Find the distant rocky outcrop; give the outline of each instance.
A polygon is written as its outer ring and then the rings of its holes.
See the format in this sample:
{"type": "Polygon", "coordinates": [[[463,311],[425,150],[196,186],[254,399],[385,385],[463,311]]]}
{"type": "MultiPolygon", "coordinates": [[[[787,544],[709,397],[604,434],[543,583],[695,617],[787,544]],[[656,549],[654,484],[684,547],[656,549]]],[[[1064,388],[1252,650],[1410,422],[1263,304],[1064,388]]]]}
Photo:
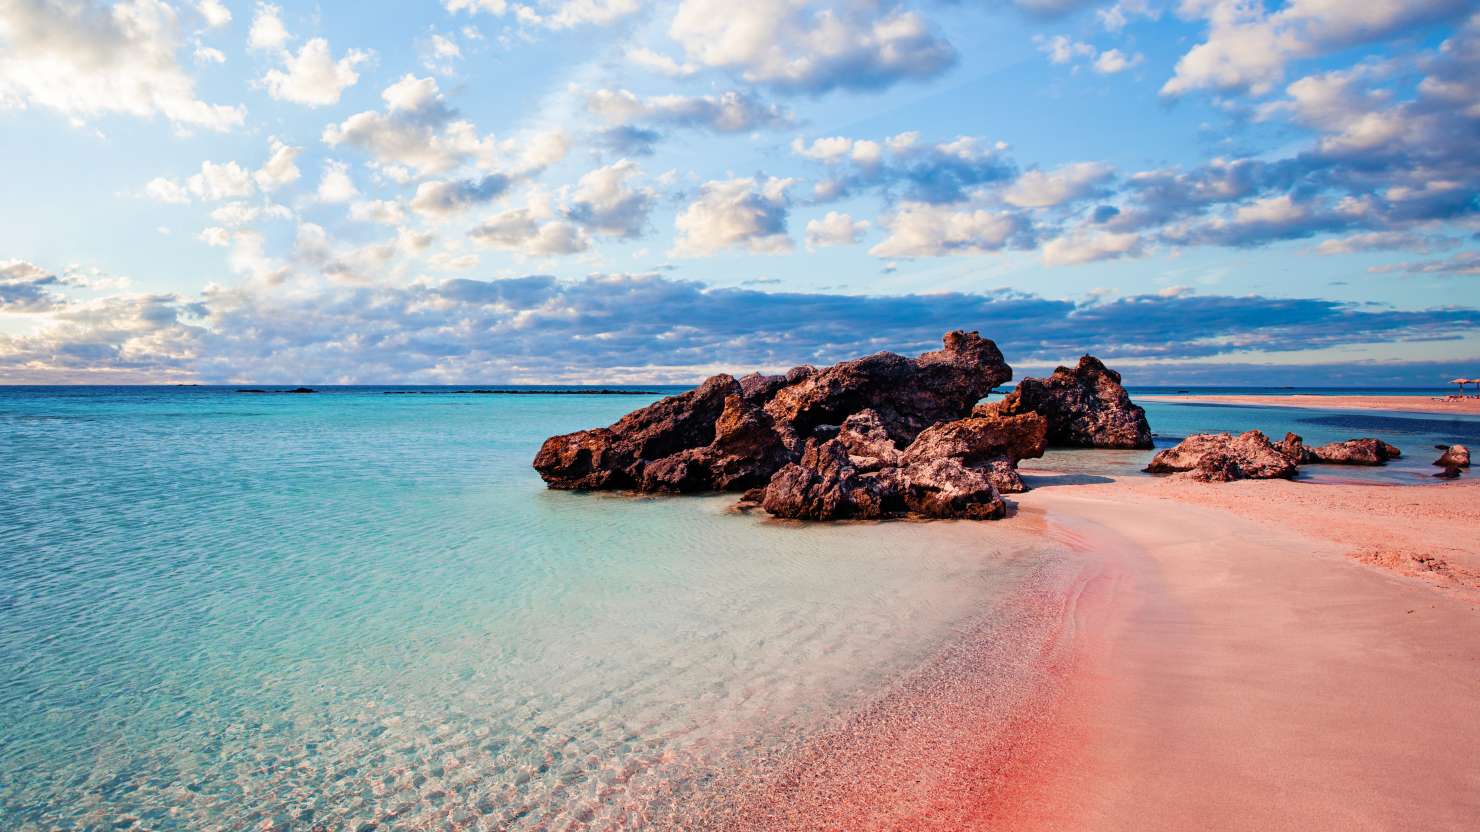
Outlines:
{"type": "Polygon", "coordinates": [[[533,465],[552,489],[626,489],[649,492],[741,491],[765,487],[751,496],[777,516],[804,518],[885,517],[913,511],[930,516],[997,516],[1003,509],[994,481],[1022,490],[1015,471],[1005,471],[1035,448],[1042,454],[1043,420],[984,420],[968,418],[973,405],[1012,376],[996,345],[973,332],[954,331],[945,335],[943,348],[912,359],[886,352],[822,368],[802,366],[782,375],[714,376],[692,390],[630,413],[611,426],[552,437],[539,450],[533,465]],[[934,428],[943,429],[906,460],[918,437],[934,428]],[[959,421],[977,423],[944,430],[943,425],[959,421]],[[939,445],[939,456],[928,457],[924,448],[939,445]]]}
{"type": "Polygon", "coordinates": [[[1400,449],[1374,438],[1361,438],[1335,442],[1307,449],[1310,458],[1302,464],[1308,463],[1373,466],[1385,464],[1388,460],[1401,457],[1400,449]]]}
{"type": "Polygon", "coordinates": [[[1190,478],[1206,481],[1287,478],[1295,475],[1297,466],[1309,464],[1380,465],[1402,455],[1398,448],[1374,438],[1353,439],[1314,447],[1307,446],[1299,435],[1288,433],[1278,443],[1273,443],[1260,431],[1249,431],[1237,437],[1226,434],[1203,434],[1189,437],[1177,446],[1159,452],[1144,471],[1151,473],[1184,473],[1190,478]]]}
{"type": "Polygon", "coordinates": [[[1228,433],[1200,434],[1188,437],[1176,446],[1158,452],[1144,471],[1151,473],[1179,473],[1189,478],[1207,482],[1224,482],[1243,479],[1286,479],[1294,477],[1298,469],[1281,447],[1274,444],[1260,431],[1252,430],[1236,437],[1228,433]]]}
{"type": "Polygon", "coordinates": [[[1143,409],[1133,404],[1121,383],[1121,376],[1093,356],[1084,355],[1074,368],[1058,367],[1048,379],[1026,378],[1000,402],[978,406],[977,413],[997,413],[1008,416],[1026,413],[1038,413],[1047,420],[1049,446],[1133,449],[1151,449],[1153,445],[1151,431],[1143,409]]]}

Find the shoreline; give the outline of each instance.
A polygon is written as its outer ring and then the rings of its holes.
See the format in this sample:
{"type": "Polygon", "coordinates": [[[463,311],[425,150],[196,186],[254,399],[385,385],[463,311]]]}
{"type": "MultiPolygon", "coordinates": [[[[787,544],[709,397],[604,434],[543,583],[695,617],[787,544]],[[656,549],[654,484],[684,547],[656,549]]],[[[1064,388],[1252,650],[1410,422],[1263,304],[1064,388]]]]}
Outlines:
{"type": "Polygon", "coordinates": [[[1370,410],[1453,415],[1480,415],[1480,398],[1449,400],[1424,396],[1334,395],[1296,394],[1286,395],[1191,394],[1187,395],[1137,395],[1136,400],[1172,404],[1199,404],[1337,410],[1370,410]]]}
{"type": "MultiPolygon", "coordinates": [[[[1479,723],[1472,717],[1480,706],[1480,544],[1465,536],[1480,484],[1467,481],[1413,491],[1380,485],[1334,485],[1276,481],[1205,484],[1167,478],[1127,477],[1086,484],[1067,475],[1024,470],[1034,489],[1013,497],[1018,507],[1002,524],[1063,546],[1059,573],[1020,602],[1018,620],[968,628],[934,660],[880,693],[877,701],[794,750],[711,785],[723,798],[703,807],[701,828],[1119,830],[1463,829],[1480,811],[1479,723]]],[[[930,524],[918,524],[923,546],[930,546],[930,524]]],[[[989,548],[994,523],[980,531],[989,548]]]]}

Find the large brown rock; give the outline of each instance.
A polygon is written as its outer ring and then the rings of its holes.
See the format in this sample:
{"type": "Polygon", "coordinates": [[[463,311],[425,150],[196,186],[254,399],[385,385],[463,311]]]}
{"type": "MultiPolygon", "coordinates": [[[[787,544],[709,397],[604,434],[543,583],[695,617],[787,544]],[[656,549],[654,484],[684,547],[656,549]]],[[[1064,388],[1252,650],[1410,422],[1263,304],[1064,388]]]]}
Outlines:
{"type": "Polygon", "coordinates": [[[628,414],[612,426],[552,437],[543,444],[533,464],[550,487],[568,489],[608,489],[639,488],[646,464],[690,449],[708,446],[715,438],[715,426],[731,397],[740,397],[740,385],[729,375],[715,375],[693,390],[663,400],[628,414]]]}
{"type": "Polygon", "coordinates": [[[926,429],[902,452],[894,444],[877,412],[868,408],[847,418],[831,440],[811,439],[801,460],[782,469],[771,481],[759,502],[772,515],[796,519],[882,518],[907,513],[922,517],[984,519],[1002,517],[1006,509],[1000,494],[1025,490],[1015,465],[1020,459],[1043,454],[1046,421],[1036,414],[968,418],[941,423],[926,429]]]}
{"type": "Polygon", "coordinates": [[[1306,449],[1309,458],[1305,463],[1376,466],[1385,464],[1388,460],[1401,457],[1401,452],[1398,448],[1374,438],[1361,438],[1341,441],[1306,449]]]}
{"type": "Polygon", "coordinates": [[[1188,437],[1176,446],[1157,453],[1145,470],[1149,473],[1181,473],[1188,478],[1211,482],[1223,482],[1241,479],[1264,479],[1291,478],[1297,473],[1296,465],[1260,431],[1252,430],[1236,437],[1226,433],[1200,434],[1188,437]]]}
{"type": "Polygon", "coordinates": [[[1094,357],[1085,354],[1074,368],[1058,367],[1048,379],[1026,378],[1001,401],[977,407],[977,413],[993,412],[1010,415],[1034,412],[1046,417],[1048,425],[1048,444],[1054,446],[1134,449],[1149,449],[1153,447],[1151,431],[1143,409],[1133,404],[1121,384],[1121,376],[1094,357]]]}
{"type": "Polygon", "coordinates": [[[995,344],[973,332],[953,331],[944,337],[944,348],[912,359],[885,352],[833,365],[778,389],[764,406],[787,447],[798,452],[818,428],[841,424],[849,415],[867,409],[873,410],[896,445],[905,446],[930,424],[964,417],[991,389],[1011,378],[1011,371],[995,344]]]}
{"type": "Polygon", "coordinates": [[[913,464],[899,470],[898,489],[908,510],[915,515],[928,518],[998,519],[1006,515],[1006,505],[992,483],[987,471],[963,465],[960,460],[952,458],[938,458],[913,464]]]}
{"type": "Polygon", "coordinates": [[[763,486],[783,467],[800,461],[811,440],[829,441],[851,416],[867,409],[874,412],[868,424],[854,424],[855,432],[896,452],[933,423],[967,416],[975,402],[1012,375],[995,344],[973,332],[954,331],[944,337],[944,348],[912,359],[885,352],[821,369],[803,365],[783,375],[712,376],[697,388],[630,413],[608,428],[581,431],[547,439],[533,463],[550,487],[562,489],[629,489],[654,492],[738,491],[763,486]]]}
{"type": "Polygon", "coordinates": [[[772,477],[762,496],[761,505],[770,514],[784,518],[814,520],[851,519],[876,519],[900,514],[904,508],[898,497],[898,486],[895,468],[864,472],[853,464],[843,443],[838,438],[820,442],[814,439],[809,442],[799,462],[786,465],[772,477]]]}

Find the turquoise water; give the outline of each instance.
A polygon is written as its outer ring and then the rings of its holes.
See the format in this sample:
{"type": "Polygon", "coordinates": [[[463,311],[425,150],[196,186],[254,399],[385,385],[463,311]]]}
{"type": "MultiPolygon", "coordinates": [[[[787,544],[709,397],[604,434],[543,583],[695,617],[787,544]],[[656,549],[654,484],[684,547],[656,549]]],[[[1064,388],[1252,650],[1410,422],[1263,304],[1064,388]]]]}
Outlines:
{"type": "Polygon", "coordinates": [[[990,615],[1045,568],[1051,545],[1007,529],[951,524],[926,547],[910,524],[795,527],[732,513],[732,497],[643,499],[548,492],[528,464],[547,434],[608,422],[651,396],[385,396],[378,390],[337,391],[313,396],[252,396],[211,388],[32,391],[0,388],[0,667],[0,829],[266,829],[575,828],[633,817],[702,786],[702,775],[791,742],[848,714],[939,647],[962,622],[990,615]]]}
{"type": "MultiPolygon", "coordinates": [[[[794,526],[731,512],[733,497],[641,499],[547,492],[528,464],[545,435],[609,422],[654,396],[385,396],[380,388],[337,388],[314,396],[253,396],[218,388],[0,388],[0,667],[0,829],[515,829],[629,825],[704,788],[709,776],[794,744],[856,711],[970,625],[1015,614],[1012,598],[1059,568],[1060,547],[1017,524],[935,524],[927,539],[915,523],[794,526]]],[[[1409,466],[1311,475],[1427,482],[1430,443],[1474,440],[1480,420],[1347,416],[1327,412],[1150,404],[1148,410],[1162,445],[1197,429],[1297,431],[1313,441],[1379,434],[1410,452],[1409,466]]],[[[1147,452],[1053,452],[1039,466],[1124,474],[1144,464],[1147,452]]]]}

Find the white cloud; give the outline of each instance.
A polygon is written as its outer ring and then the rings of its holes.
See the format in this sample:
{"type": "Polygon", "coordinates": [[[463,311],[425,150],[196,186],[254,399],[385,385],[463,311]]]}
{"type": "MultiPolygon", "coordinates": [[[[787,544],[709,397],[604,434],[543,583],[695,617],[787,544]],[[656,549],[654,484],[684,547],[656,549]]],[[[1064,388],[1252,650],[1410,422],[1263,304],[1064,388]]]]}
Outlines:
{"type": "Polygon", "coordinates": [[[294,162],[302,152],[302,148],[289,146],[276,137],[270,137],[269,142],[271,153],[268,160],[253,176],[259,188],[266,192],[292,183],[300,179],[300,171],[294,162]]]}
{"type": "Polygon", "coordinates": [[[1061,65],[1071,64],[1080,59],[1088,60],[1091,67],[1099,74],[1115,74],[1138,65],[1144,61],[1144,55],[1137,53],[1128,55],[1120,50],[1113,48],[1102,52],[1090,43],[1075,41],[1063,35],[1050,37],[1035,36],[1034,40],[1039,50],[1049,57],[1051,63],[1061,65]]]}
{"type": "Polygon", "coordinates": [[[1048,56],[1051,63],[1058,64],[1067,64],[1079,57],[1093,58],[1097,51],[1093,45],[1087,43],[1074,41],[1062,35],[1046,38],[1039,36],[1035,36],[1034,41],[1037,45],[1039,50],[1048,56]]]}
{"type": "Polygon", "coordinates": [[[253,179],[250,173],[234,161],[219,164],[207,161],[202,163],[200,172],[189,177],[185,185],[190,193],[201,199],[212,201],[249,196],[254,193],[253,179]]]}
{"type": "Polygon", "coordinates": [[[1096,11],[1096,15],[1105,29],[1111,32],[1119,32],[1135,17],[1142,17],[1154,20],[1160,18],[1161,10],[1153,6],[1146,0],[1120,0],[1113,5],[1096,11]]]}
{"type": "Polygon", "coordinates": [[[629,182],[640,175],[640,167],[635,163],[624,159],[610,165],[593,170],[582,176],[571,193],[571,203],[567,211],[567,217],[599,234],[628,238],[640,236],[657,197],[656,192],[649,188],[633,188],[629,182]]]}
{"type": "Polygon", "coordinates": [[[870,249],[870,254],[880,257],[914,257],[977,254],[999,251],[1008,245],[1014,237],[1026,230],[1027,222],[1015,214],[916,202],[905,202],[881,221],[888,237],[870,249]]]}
{"type": "Polygon", "coordinates": [[[157,177],[146,184],[143,193],[149,198],[163,203],[186,204],[190,203],[190,195],[180,184],[173,180],[161,177],[157,177]]]}
{"type": "Polygon", "coordinates": [[[853,219],[849,214],[830,210],[823,218],[808,221],[805,228],[805,237],[807,248],[811,250],[822,247],[853,244],[859,242],[870,225],[867,221],[853,219]]]}
{"type": "Polygon", "coordinates": [[[355,84],[360,78],[354,67],[370,59],[370,53],[352,49],[337,61],[333,58],[328,41],[322,38],[313,38],[304,44],[296,55],[285,52],[283,56],[283,69],[271,69],[260,80],[273,98],[316,107],[334,104],[339,101],[343,90],[355,84]]]}
{"type": "Polygon", "coordinates": [[[764,179],[737,179],[704,182],[697,198],[675,220],[677,235],[673,250],[675,256],[689,257],[710,255],[728,248],[742,248],[752,252],[771,253],[789,251],[793,246],[786,229],[789,201],[786,192],[795,180],[771,177],[764,179]]]}
{"type": "Polygon", "coordinates": [[[956,52],[946,40],[937,36],[918,13],[879,3],[813,2],[806,0],[753,0],[739,5],[729,0],[682,0],[669,28],[669,34],[698,64],[734,71],[748,81],[791,91],[819,92],[838,87],[860,89],[884,87],[901,80],[930,78],[954,64],[956,52]]]}
{"type": "Polygon", "coordinates": [[[231,232],[224,228],[218,227],[207,227],[201,231],[198,237],[201,241],[213,247],[226,247],[231,244],[232,236],[231,232]]]}
{"type": "Polygon", "coordinates": [[[354,221],[392,225],[398,225],[404,222],[405,214],[400,204],[394,201],[377,200],[356,202],[350,206],[350,216],[354,221]]]}
{"type": "Polygon", "coordinates": [[[125,0],[108,6],[93,0],[27,0],[8,0],[0,11],[0,109],[36,106],[56,111],[77,123],[112,113],[142,117],[162,116],[178,126],[224,131],[244,123],[245,107],[207,104],[196,97],[194,81],[175,59],[180,46],[179,23],[174,9],[159,0],[125,0]]]}
{"type": "Polygon", "coordinates": [[[580,228],[570,223],[548,218],[548,214],[540,209],[526,208],[507,211],[492,216],[470,232],[470,236],[479,243],[494,248],[516,252],[531,256],[552,256],[578,253],[588,248],[589,242],[580,228]]]}
{"type": "Polygon", "coordinates": [[[512,176],[530,175],[564,158],[569,146],[565,134],[557,129],[498,140],[491,136],[479,136],[473,122],[453,118],[454,112],[446,106],[433,78],[418,79],[408,74],[381,93],[387,104],[386,112],[364,111],[325,128],[321,139],[330,146],[347,144],[365,149],[373,155],[382,173],[393,175],[400,181],[410,181],[411,177],[397,175],[393,168],[400,166],[411,168],[421,175],[444,174],[469,161],[484,171],[501,166],[512,176]]]}
{"type": "Polygon", "coordinates": [[[1113,168],[1107,164],[1096,162],[1072,163],[1050,171],[1031,170],[1024,173],[1004,191],[1003,198],[1009,204],[1024,208],[1042,208],[1055,206],[1090,196],[1113,175],[1113,168]]]}
{"type": "Polygon", "coordinates": [[[649,71],[671,78],[686,78],[695,75],[701,69],[698,65],[686,62],[680,63],[671,57],[646,48],[634,48],[628,50],[626,54],[628,61],[649,71]]]}
{"type": "Polygon", "coordinates": [[[198,45],[193,52],[193,58],[197,64],[201,64],[214,63],[219,64],[224,63],[226,59],[225,54],[218,49],[213,48],[202,45],[198,45]]]}
{"type": "Polygon", "coordinates": [[[586,25],[609,25],[634,14],[643,8],[638,0],[532,0],[527,4],[510,4],[505,0],[443,0],[443,6],[450,13],[465,12],[472,14],[485,13],[500,17],[512,12],[518,22],[524,26],[563,29],[586,25]]]}
{"type": "Polygon", "coordinates": [[[600,89],[587,95],[587,110],[613,124],[648,122],[707,129],[715,132],[734,133],[787,125],[792,122],[791,115],[774,104],[767,104],[748,94],[730,91],[715,95],[696,96],[666,95],[643,98],[627,90],[600,89]]]}
{"type": "Polygon", "coordinates": [[[278,50],[284,48],[290,37],[285,28],[281,18],[281,11],[278,6],[259,2],[248,35],[248,48],[256,50],[278,50]]]}
{"type": "Polygon", "coordinates": [[[348,164],[335,160],[326,160],[322,176],[317,191],[318,200],[328,203],[341,203],[353,201],[360,194],[348,173],[348,164]]]}
{"type": "Polygon", "coordinates": [[[1137,53],[1129,56],[1117,49],[1111,49],[1100,53],[1093,63],[1094,70],[1101,74],[1116,74],[1138,65],[1144,61],[1144,55],[1137,53]]]}
{"type": "Polygon", "coordinates": [[[1049,266],[1078,264],[1141,254],[1143,245],[1141,238],[1134,233],[1076,232],[1051,240],[1042,247],[1042,260],[1049,266]]]}
{"type": "Polygon", "coordinates": [[[209,28],[218,28],[226,25],[233,19],[230,11],[218,0],[198,0],[196,7],[209,28]]]}
{"type": "Polygon", "coordinates": [[[1465,0],[1364,0],[1355,3],[1342,0],[1291,0],[1271,13],[1261,3],[1248,0],[1183,0],[1178,13],[1187,18],[1205,18],[1208,22],[1207,38],[1178,59],[1174,76],[1163,85],[1162,94],[1179,95],[1200,89],[1246,89],[1261,96],[1282,79],[1289,60],[1319,56],[1338,49],[1392,35],[1409,28],[1463,13],[1472,6],[1465,0]]]}

